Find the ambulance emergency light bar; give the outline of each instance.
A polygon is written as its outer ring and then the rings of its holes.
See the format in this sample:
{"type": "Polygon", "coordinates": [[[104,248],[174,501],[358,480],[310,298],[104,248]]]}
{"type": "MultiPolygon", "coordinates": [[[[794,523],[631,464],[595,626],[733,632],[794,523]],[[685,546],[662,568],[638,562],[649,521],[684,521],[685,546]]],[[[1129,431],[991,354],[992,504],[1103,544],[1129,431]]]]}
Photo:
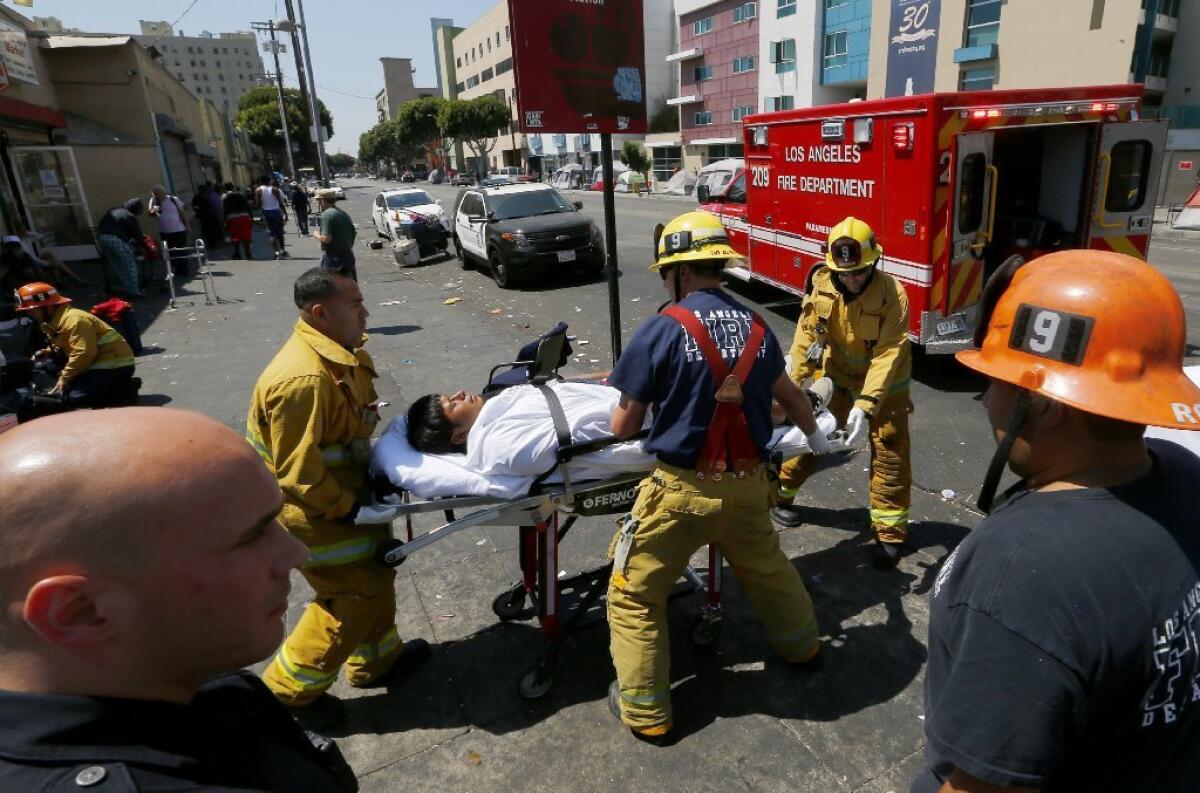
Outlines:
{"type": "Polygon", "coordinates": [[[1112,113],[1124,109],[1135,110],[1137,102],[1135,99],[1115,102],[1093,102],[1055,103],[1033,106],[1018,106],[968,109],[963,107],[959,109],[960,118],[968,118],[973,120],[994,119],[1004,117],[1031,116],[1041,116],[1056,113],[1066,114],[1089,113],[1112,113]]]}

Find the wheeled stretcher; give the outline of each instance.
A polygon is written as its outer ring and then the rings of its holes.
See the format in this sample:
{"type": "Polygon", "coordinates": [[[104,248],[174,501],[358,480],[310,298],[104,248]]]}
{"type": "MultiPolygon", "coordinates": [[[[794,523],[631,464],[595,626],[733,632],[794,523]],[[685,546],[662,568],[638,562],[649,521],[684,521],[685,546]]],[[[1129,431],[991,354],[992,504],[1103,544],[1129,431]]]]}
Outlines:
{"type": "MultiPolygon", "coordinates": [[[[576,479],[578,470],[594,477],[598,468],[587,463],[589,456],[625,441],[611,437],[573,443],[552,394],[546,395],[560,440],[553,468],[532,481],[464,481],[461,488],[472,495],[448,495],[445,483],[460,473],[449,467],[425,475],[422,482],[415,476],[424,466],[453,465],[441,455],[422,455],[407,446],[402,418],[395,419],[375,446],[372,481],[375,498],[381,503],[396,504],[405,520],[405,537],[385,543],[378,557],[385,565],[396,566],[421,549],[466,529],[483,526],[517,526],[519,534],[520,579],[493,600],[493,610],[503,622],[520,617],[529,601],[547,642],[543,654],[519,676],[518,691],[525,698],[538,698],[549,692],[561,643],[579,627],[604,620],[598,607],[611,571],[611,562],[569,578],[558,578],[559,546],[579,517],[628,513],[637,497],[637,486],[653,466],[653,457],[646,456],[644,470],[618,471],[604,478],[576,479]],[[414,536],[412,516],[442,511],[446,523],[414,536]]],[[[718,547],[709,546],[707,571],[702,575],[690,567],[685,571],[686,587],[676,593],[702,592],[706,601],[692,631],[693,642],[704,645],[716,641],[720,625],[723,558],[718,547]]],[[[489,389],[496,380],[499,367],[525,368],[521,379],[538,386],[555,376],[566,344],[565,325],[541,340],[531,358],[495,368],[489,378],[489,389]]],[[[775,434],[775,457],[782,459],[807,450],[798,431],[781,429],[775,434]]],[[[823,427],[831,433],[836,422],[826,413],[823,427]]]]}

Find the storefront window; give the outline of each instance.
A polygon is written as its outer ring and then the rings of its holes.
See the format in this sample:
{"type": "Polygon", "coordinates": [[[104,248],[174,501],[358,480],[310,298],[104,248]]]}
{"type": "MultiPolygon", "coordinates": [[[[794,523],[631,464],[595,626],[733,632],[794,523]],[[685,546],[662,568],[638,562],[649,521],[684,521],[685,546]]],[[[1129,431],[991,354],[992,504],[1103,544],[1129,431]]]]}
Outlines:
{"type": "Polygon", "coordinates": [[[79,179],[72,149],[68,147],[35,146],[31,147],[14,147],[11,151],[16,180],[34,232],[41,234],[43,247],[67,249],[77,246],[93,246],[93,239],[91,231],[92,222],[79,179]]]}
{"type": "Polygon", "coordinates": [[[653,148],[653,177],[656,183],[666,183],[682,166],[682,150],[680,146],[662,146],[653,148]]]}

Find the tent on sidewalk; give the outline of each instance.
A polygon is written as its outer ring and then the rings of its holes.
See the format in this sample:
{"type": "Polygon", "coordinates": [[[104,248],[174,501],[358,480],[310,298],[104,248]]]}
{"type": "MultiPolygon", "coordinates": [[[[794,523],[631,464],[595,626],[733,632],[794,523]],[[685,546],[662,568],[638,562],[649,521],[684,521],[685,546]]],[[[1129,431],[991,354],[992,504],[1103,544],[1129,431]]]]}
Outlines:
{"type": "Polygon", "coordinates": [[[558,189],[570,189],[579,187],[586,175],[583,166],[577,163],[569,163],[556,169],[551,181],[552,186],[558,189]]]}
{"type": "Polygon", "coordinates": [[[1189,198],[1185,204],[1181,212],[1177,215],[1172,224],[1173,228],[1179,230],[1200,230],[1200,187],[1198,187],[1189,198]]]}
{"type": "Polygon", "coordinates": [[[696,174],[690,171],[680,170],[671,176],[665,185],[661,192],[668,195],[673,195],[688,196],[693,194],[698,178],[696,174]]]}

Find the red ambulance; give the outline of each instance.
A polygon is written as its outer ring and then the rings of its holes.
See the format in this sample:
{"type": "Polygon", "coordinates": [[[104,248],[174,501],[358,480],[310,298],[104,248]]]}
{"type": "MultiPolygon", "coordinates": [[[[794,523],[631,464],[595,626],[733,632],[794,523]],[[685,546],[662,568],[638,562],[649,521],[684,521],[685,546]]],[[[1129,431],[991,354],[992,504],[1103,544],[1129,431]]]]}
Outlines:
{"type": "Polygon", "coordinates": [[[745,171],[718,196],[699,190],[701,207],[720,216],[735,248],[749,256],[748,270],[728,269],[731,275],[762,281],[801,296],[812,268],[821,260],[829,228],[850,214],[868,222],[875,231],[884,254],[880,267],[904,283],[910,302],[910,337],[932,352],[949,352],[968,345],[977,320],[984,279],[1011,253],[1031,257],[1068,247],[1112,250],[1144,258],[1149,244],[1167,122],[1138,120],[1143,96],[1140,84],[1056,89],[1004,90],[917,95],[753,115],[744,121],[745,171]]]}

